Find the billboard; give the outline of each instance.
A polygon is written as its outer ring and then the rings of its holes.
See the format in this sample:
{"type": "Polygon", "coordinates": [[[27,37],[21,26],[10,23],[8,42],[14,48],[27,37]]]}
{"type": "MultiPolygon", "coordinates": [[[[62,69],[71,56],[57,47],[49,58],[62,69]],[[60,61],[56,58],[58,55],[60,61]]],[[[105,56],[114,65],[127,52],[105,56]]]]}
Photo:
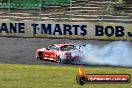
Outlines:
{"type": "Polygon", "coordinates": [[[7,36],[12,37],[10,36],[19,37],[40,37],[57,38],[64,38],[81,39],[97,39],[114,40],[131,40],[132,34],[132,26],[131,24],[115,23],[98,23],[80,22],[53,22],[35,21],[1,21],[0,24],[0,36],[7,36]]]}

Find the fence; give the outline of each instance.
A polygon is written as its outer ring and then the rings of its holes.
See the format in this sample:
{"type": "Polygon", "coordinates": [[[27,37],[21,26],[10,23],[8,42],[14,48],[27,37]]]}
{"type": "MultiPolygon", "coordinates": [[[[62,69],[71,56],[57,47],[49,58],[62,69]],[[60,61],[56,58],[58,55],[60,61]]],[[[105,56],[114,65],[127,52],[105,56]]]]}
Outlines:
{"type": "Polygon", "coordinates": [[[65,22],[69,21],[72,22],[108,22],[125,23],[132,23],[132,3],[128,3],[123,6],[124,7],[120,9],[115,11],[108,11],[109,4],[111,4],[118,3],[111,0],[72,0],[1,0],[0,5],[0,19],[3,20],[13,20],[17,21],[26,20],[36,21],[40,21],[65,22]]]}

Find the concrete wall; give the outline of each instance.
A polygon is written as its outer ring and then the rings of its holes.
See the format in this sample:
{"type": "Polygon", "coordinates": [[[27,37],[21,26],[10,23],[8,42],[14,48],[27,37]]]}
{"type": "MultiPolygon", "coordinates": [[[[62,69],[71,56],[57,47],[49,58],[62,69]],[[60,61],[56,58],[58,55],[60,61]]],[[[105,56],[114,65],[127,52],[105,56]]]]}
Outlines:
{"type": "Polygon", "coordinates": [[[82,39],[96,39],[113,40],[132,40],[132,24],[128,24],[114,23],[97,23],[79,22],[52,22],[34,21],[0,21],[0,36],[5,36],[26,37],[42,37],[59,38],[70,38],[75,39],[73,38],[82,39]]]}

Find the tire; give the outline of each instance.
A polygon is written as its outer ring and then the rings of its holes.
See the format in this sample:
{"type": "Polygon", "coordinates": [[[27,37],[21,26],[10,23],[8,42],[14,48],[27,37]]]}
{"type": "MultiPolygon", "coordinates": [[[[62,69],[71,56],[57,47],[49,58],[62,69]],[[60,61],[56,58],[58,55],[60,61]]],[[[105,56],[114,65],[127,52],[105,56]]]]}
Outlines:
{"type": "Polygon", "coordinates": [[[43,52],[38,52],[38,59],[41,60],[43,59],[43,52]]]}
{"type": "Polygon", "coordinates": [[[56,62],[59,63],[67,64],[71,64],[71,60],[67,59],[63,59],[63,60],[59,57],[61,56],[57,56],[56,58],[56,62]]]}
{"type": "Polygon", "coordinates": [[[57,55],[56,60],[57,63],[62,63],[62,61],[59,55],[58,57],[57,55]]]}

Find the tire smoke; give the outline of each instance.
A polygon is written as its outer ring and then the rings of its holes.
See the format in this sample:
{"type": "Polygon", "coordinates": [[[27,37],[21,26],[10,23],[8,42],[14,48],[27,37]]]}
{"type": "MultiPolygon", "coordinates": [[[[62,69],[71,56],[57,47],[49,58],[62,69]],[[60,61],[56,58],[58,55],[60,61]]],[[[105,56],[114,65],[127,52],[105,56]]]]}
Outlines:
{"type": "Polygon", "coordinates": [[[84,46],[80,47],[80,51],[84,54],[82,54],[78,56],[85,57],[80,61],[86,64],[102,65],[120,66],[127,66],[132,67],[132,44],[129,43],[131,42],[117,41],[115,42],[113,42],[103,46],[99,46],[92,44],[87,44],[84,46]]]}

